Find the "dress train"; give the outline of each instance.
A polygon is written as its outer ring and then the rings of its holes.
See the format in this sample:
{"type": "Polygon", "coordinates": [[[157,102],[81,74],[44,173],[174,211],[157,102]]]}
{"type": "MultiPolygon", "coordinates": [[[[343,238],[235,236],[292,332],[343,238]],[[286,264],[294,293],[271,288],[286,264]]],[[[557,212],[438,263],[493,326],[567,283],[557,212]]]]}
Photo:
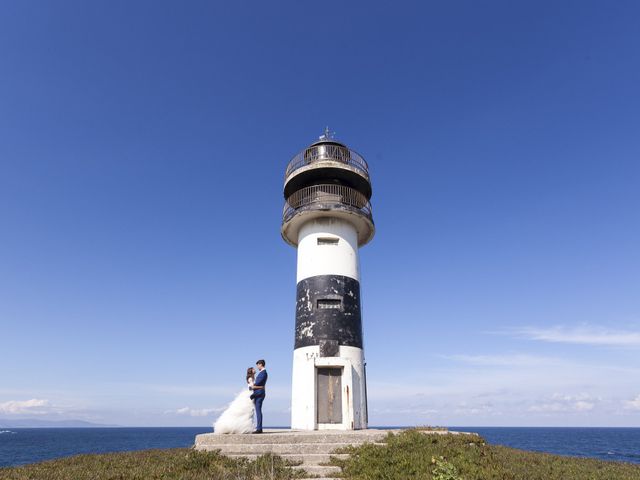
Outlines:
{"type": "Polygon", "coordinates": [[[226,409],[214,423],[214,434],[244,434],[253,432],[254,428],[253,420],[255,407],[253,401],[250,399],[251,391],[246,388],[239,392],[226,409]]]}

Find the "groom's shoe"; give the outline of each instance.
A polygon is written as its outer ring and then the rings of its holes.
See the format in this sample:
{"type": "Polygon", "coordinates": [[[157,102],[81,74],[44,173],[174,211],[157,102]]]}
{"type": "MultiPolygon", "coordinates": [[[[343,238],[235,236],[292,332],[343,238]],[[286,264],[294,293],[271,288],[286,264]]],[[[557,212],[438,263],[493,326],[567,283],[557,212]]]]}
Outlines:
{"type": "Polygon", "coordinates": [[[255,434],[261,434],[264,432],[261,430],[256,430],[251,433],[255,434]]]}

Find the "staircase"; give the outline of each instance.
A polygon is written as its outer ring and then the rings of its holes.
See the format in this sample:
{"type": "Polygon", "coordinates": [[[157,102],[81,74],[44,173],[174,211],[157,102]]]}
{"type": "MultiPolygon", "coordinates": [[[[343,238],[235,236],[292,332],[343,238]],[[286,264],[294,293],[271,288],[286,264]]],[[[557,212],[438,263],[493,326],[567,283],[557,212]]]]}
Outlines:
{"type": "Polygon", "coordinates": [[[272,453],[299,464],[295,467],[305,470],[309,476],[322,477],[316,480],[332,480],[328,478],[340,473],[340,467],[326,465],[331,456],[342,458],[347,458],[348,454],[332,454],[336,449],[353,445],[357,446],[367,442],[380,444],[389,432],[398,432],[398,430],[377,430],[373,429],[348,431],[329,430],[315,431],[298,431],[274,429],[270,429],[261,434],[247,434],[243,435],[233,434],[217,435],[213,433],[196,435],[195,449],[208,451],[219,450],[221,454],[231,457],[246,457],[252,459],[267,453],[272,453]]]}

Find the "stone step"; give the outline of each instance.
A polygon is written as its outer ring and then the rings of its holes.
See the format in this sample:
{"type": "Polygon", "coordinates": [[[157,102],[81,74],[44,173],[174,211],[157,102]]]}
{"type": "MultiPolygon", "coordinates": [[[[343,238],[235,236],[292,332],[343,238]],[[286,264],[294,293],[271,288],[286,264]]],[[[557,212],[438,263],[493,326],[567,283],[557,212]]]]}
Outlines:
{"type": "MultiPolygon", "coordinates": [[[[247,444],[230,444],[196,445],[196,450],[205,450],[210,451],[219,450],[221,454],[225,455],[238,454],[258,454],[272,453],[280,455],[285,454],[329,454],[340,448],[351,446],[353,443],[340,442],[340,443],[267,443],[259,444],[255,443],[247,444]]],[[[386,445],[382,443],[375,443],[381,445],[386,445]]]]}
{"type": "Polygon", "coordinates": [[[293,468],[304,470],[306,473],[315,477],[319,476],[323,476],[339,474],[341,473],[340,467],[334,466],[307,465],[299,467],[295,467],[293,468]]]}
{"type": "MultiPolygon", "coordinates": [[[[316,465],[328,463],[331,459],[331,457],[342,459],[346,459],[350,456],[347,454],[281,454],[280,456],[285,459],[292,462],[301,463],[295,467],[303,467],[309,465],[316,465]]],[[[260,456],[260,454],[229,454],[225,456],[232,458],[247,458],[251,460],[254,460],[260,456]]]]}
{"type": "Polygon", "coordinates": [[[222,435],[210,434],[203,434],[197,435],[195,443],[197,447],[201,445],[238,444],[249,444],[254,443],[258,444],[277,443],[346,443],[359,444],[367,442],[378,442],[385,438],[388,432],[386,431],[363,431],[363,433],[358,431],[347,433],[334,432],[328,433],[321,433],[315,432],[315,434],[290,432],[284,433],[267,432],[257,435],[220,434],[222,435]]]}

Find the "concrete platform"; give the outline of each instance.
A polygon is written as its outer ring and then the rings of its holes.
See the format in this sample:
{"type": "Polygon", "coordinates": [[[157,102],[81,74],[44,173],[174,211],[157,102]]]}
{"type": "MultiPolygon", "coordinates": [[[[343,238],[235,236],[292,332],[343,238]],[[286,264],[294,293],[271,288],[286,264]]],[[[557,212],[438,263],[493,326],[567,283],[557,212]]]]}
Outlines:
{"type": "Polygon", "coordinates": [[[310,475],[327,479],[332,476],[340,473],[340,467],[322,465],[328,463],[331,456],[346,458],[344,454],[337,455],[332,453],[339,448],[366,443],[380,444],[389,433],[396,433],[401,430],[381,430],[373,429],[348,431],[332,430],[310,431],[300,431],[277,429],[269,429],[260,434],[201,434],[196,436],[195,445],[195,450],[213,451],[217,450],[224,455],[232,457],[244,457],[252,459],[267,453],[273,453],[298,464],[295,468],[302,468],[310,475]]]}
{"type": "Polygon", "coordinates": [[[384,430],[378,429],[356,430],[330,430],[300,431],[284,429],[265,429],[263,434],[219,434],[211,433],[196,435],[196,447],[212,445],[249,444],[272,444],[297,442],[302,443],[347,443],[360,444],[368,441],[375,443],[385,438],[388,433],[397,433],[402,430],[384,430]]]}

